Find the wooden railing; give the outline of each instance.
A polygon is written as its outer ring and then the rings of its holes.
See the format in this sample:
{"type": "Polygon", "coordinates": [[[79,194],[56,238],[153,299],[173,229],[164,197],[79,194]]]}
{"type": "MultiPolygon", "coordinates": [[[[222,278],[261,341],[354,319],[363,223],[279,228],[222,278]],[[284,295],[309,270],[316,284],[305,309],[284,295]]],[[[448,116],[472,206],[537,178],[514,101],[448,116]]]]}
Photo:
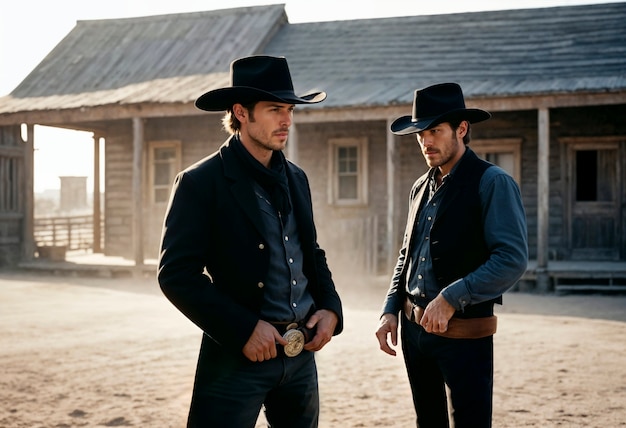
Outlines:
{"type": "MultiPolygon", "coordinates": [[[[88,250],[93,249],[94,240],[93,219],[93,215],[83,215],[79,216],[51,217],[34,218],[34,239],[37,247],[65,247],[66,251],[77,250],[88,250]]],[[[101,231],[103,228],[103,222],[101,221],[100,225],[101,231]]]]}

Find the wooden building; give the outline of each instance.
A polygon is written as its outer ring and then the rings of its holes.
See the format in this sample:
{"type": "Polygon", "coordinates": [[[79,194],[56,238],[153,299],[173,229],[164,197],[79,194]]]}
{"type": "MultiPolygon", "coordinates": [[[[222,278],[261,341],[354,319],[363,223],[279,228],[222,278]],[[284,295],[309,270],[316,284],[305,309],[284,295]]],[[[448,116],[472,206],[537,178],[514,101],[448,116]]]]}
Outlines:
{"type": "Polygon", "coordinates": [[[128,19],[81,21],[9,96],[0,99],[0,163],[14,158],[20,182],[0,176],[3,188],[18,186],[9,205],[0,200],[0,257],[20,241],[19,253],[26,257],[33,253],[29,235],[30,196],[21,197],[21,190],[32,187],[32,137],[22,144],[19,125],[48,125],[94,132],[95,145],[105,140],[104,253],[134,259],[138,264],[157,255],[162,220],[174,173],[217,149],[228,136],[221,128],[221,115],[199,111],[192,105],[196,97],[207,90],[228,85],[231,60],[256,53],[287,57],[297,93],[318,89],[328,92],[327,100],[315,106],[298,107],[286,155],[305,169],[311,181],[320,243],[326,250],[333,270],[388,274],[397,256],[406,217],[410,184],[427,169],[413,137],[396,137],[387,130],[393,119],[410,113],[414,89],[450,80],[462,84],[468,106],[490,110],[494,118],[473,127],[471,149],[507,169],[520,184],[528,219],[530,253],[540,272],[552,261],[626,261],[626,25],[626,3],[296,24],[289,24],[283,5],[276,5],[128,19]]]}

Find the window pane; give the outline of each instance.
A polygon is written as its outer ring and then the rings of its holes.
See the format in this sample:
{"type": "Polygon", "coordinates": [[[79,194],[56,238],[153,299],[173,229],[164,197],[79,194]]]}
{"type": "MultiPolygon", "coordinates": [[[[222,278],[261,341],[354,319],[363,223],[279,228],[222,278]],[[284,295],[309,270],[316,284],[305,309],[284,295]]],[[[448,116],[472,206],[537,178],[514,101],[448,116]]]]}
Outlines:
{"type": "Polygon", "coordinates": [[[172,175],[172,165],[168,163],[158,163],[154,165],[154,185],[169,185],[172,175]]]}
{"type": "Polygon", "coordinates": [[[340,176],[339,179],[339,199],[357,199],[357,176],[340,176]]]}
{"type": "Polygon", "coordinates": [[[495,155],[496,160],[494,163],[499,166],[512,176],[514,175],[514,154],[510,152],[502,152],[495,155]]]}
{"type": "Polygon", "coordinates": [[[351,172],[356,173],[358,169],[357,154],[357,147],[338,147],[338,172],[342,173],[347,172],[351,172]]]}
{"type": "Polygon", "coordinates": [[[489,152],[484,154],[484,159],[500,167],[506,171],[509,175],[514,176],[515,172],[515,156],[513,152],[489,152]]]}
{"type": "Polygon", "coordinates": [[[173,148],[162,147],[164,148],[155,148],[154,151],[154,157],[155,161],[160,161],[174,159],[176,158],[176,150],[173,148]]]}
{"type": "Polygon", "coordinates": [[[615,182],[616,184],[618,182],[616,161],[617,157],[617,150],[599,150],[597,153],[597,201],[609,202],[615,200],[617,191],[615,182]]]}
{"type": "Polygon", "coordinates": [[[576,152],[576,170],[575,174],[576,180],[576,201],[597,201],[597,151],[593,150],[580,150],[576,152]]]}
{"type": "Polygon", "coordinates": [[[344,159],[339,158],[338,161],[338,173],[343,173],[348,172],[347,161],[344,159]]]}

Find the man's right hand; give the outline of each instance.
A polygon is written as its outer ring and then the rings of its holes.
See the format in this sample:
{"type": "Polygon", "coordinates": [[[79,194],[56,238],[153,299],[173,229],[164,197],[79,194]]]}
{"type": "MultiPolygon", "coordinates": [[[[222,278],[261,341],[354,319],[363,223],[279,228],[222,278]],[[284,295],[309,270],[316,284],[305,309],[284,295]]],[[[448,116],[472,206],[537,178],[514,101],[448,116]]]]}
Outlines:
{"type": "Polygon", "coordinates": [[[288,343],[279,333],[275,327],[269,323],[263,320],[259,320],[252,333],[252,334],[244,346],[242,351],[246,358],[254,362],[260,362],[277,357],[277,344],[284,346],[288,343]]]}
{"type": "Polygon", "coordinates": [[[376,332],[376,336],[379,342],[381,350],[389,355],[396,356],[396,351],[392,348],[390,346],[387,340],[389,334],[391,337],[391,342],[393,346],[397,346],[398,316],[388,313],[386,313],[381,317],[378,328],[376,332]]]}

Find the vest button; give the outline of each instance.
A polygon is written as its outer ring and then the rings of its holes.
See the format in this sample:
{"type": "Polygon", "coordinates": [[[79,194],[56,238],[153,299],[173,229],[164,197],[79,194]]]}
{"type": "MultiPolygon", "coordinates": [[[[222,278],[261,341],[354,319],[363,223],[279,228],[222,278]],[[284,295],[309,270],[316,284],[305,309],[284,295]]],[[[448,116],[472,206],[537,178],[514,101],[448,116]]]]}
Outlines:
{"type": "Polygon", "coordinates": [[[259,287],[257,288],[262,288],[264,287],[264,283],[262,282],[258,282],[257,286],[259,287]]]}

